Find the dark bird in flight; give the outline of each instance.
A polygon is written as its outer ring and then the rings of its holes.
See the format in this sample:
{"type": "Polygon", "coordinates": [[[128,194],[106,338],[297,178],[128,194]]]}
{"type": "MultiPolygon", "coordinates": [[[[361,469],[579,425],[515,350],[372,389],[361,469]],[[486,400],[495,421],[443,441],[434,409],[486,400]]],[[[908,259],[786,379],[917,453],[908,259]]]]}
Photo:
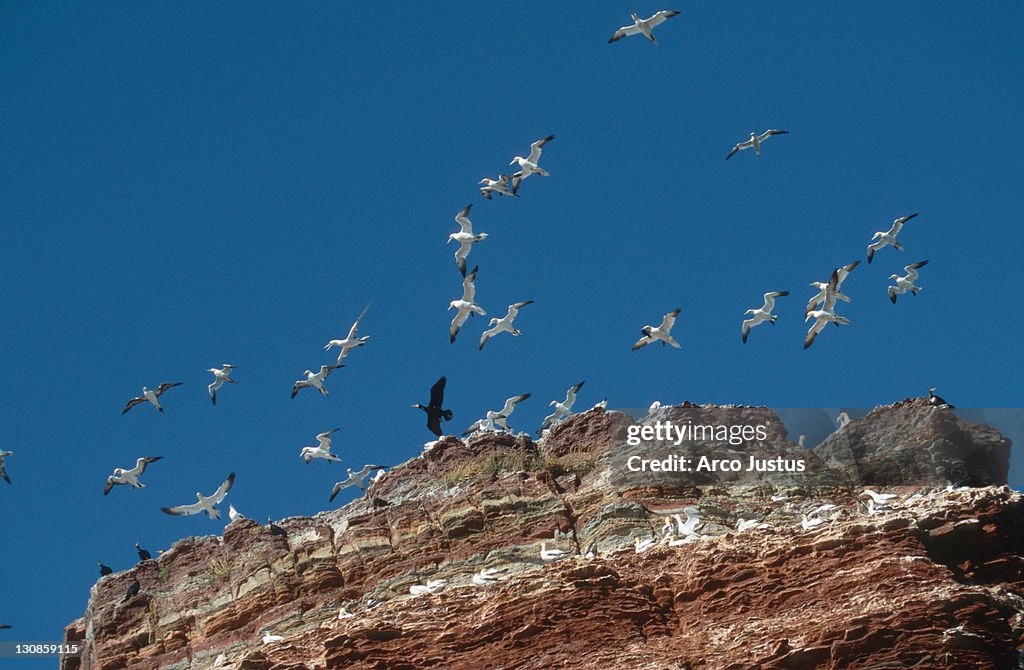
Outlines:
{"type": "Polygon", "coordinates": [[[427,426],[430,431],[440,438],[443,434],[441,427],[441,420],[450,420],[454,417],[451,409],[442,409],[446,377],[442,376],[431,388],[429,402],[427,406],[419,404],[414,404],[413,407],[419,408],[426,412],[427,416],[427,426]]]}

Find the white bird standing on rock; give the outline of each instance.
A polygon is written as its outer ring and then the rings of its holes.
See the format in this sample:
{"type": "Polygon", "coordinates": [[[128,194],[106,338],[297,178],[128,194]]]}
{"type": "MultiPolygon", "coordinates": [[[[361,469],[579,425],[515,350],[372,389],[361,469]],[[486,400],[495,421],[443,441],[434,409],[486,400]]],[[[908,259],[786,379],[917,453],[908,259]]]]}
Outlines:
{"type": "Polygon", "coordinates": [[[438,579],[430,580],[426,585],[418,584],[412,585],[409,590],[411,595],[421,595],[427,593],[437,593],[443,591],[447,584],[447,579],[438,579]]]}
{"type": "Polygon", "coordinates": [[[642,539],[638,536],[634,536],[634,549],[637,554],[643,553],[655,545],[655,540],[650,538],[642,539]]]}
{"type": "Polygon", "coordinates": [[[211,398],[212,404],[216,405],[216,392],[222,386],[224,382],[235,384],[235,380],[230,377],[230,372],[238,366],[224,363],[220,369],[216,368],[211,368],[206,370],[214,375],[214,381],[208,387],[208,391],[211,398]]]}
{"type": "Polygon", "coordinates": [[[367,305],[356,320],[352,325],[346,338],[339,340],[338,339],[330,340],[324,347],[325,351],[333,347],[339,347],[340,351],[336,362],[339,367],[342,361],[350,350],[356,347],[361,346],[369,339],[369,336],[358,337],[358,327],[362,319],[368,311],[370,304],[367,305]]]}
{"type": "Polygon", "coordinates": [[[316,439],[318,443],[317,447],[307,446],[301,447],[300,456],[308,465],[315,458],[321,458],[327,460],[329,463],[333,461],[339,461],[342,459],[331,452],[332,441],[330,436],[340,428],[335,428],[317,435],[316,439]]]}
{"type": "Polygon", "coordinates": [[[748,140],[743,142],[737,143],[726,157],[726,161],[739,151],[754,147],[757,157],[760,155],[760,146],[765,140],[774,135],[788,134],[788,131],[784,130],[770,129],[759,135],[752,131],[748,140]]]}
{"type": "Polygon", "coordinates": [[[670,333],[675,324],[677,318],[680,313],[680,307],[664,315],[663,320],[657,328],[646,324],[641,330],[644,336],[637,341],[632,347],[634,351],[656,341],[661,341],[662,345],[668,344],[677,349],[681,349],[681,345],[672,337],[670,333]]]}
{"type": "Polygon", "coordinates": [[[144,472],[148,464],[155,462],[163,458],[162,456],[155,457],[138,457],[135,467],[130,469],[115,468],[112,475],[109,476],[106,481],[103,494],[106,496],[115,485],[128,485],[134,488],[144,488],[145,486],[138,479],[144,472]]]}
{"type": "Polygon", "coordinates": [[[278,635],[272,635],[269,630],[262,630],[262,644],[266,645],[271,644],[277,642],[283,641],[285,637],[278,635]]]}
{"type": "Polygon", "coordinates": [[[746,343],[751,328],[755,327],[766,321],[773,325],[776,323],[777,317],[771,313],[774,308],[776,298],[790,295],[788,291],[773,291],[764,294],[764,303],[762,307],[758,309],[747,309],[744,314],[750,314],[751,318],[743,321],[741,329],[742,342],[746,343]]]}
{"type": "Polygon", "coordinates": [[[928,264],[929,260],[924,260],[904,267],[906,275],[901,277],[896,274],[892,274],[889,278],[894,281],[897,285],[888,287],[888,295],[892,303],[896,305],[897,299],[897,295],[905,293],[908,291],[915,295],[922,289],[913,283],[919,278],[917,270],[928,264]]]}
{"type": "Polygon", "coordinates": [[[247,518],[236,510],[233,504],[229,504],[229,508],[228,513],[230,522],[233,522],[247,518]]]}
{"type": "Polygon", "coordinates": [[[450,301],[449,310],[453,309],[457,312],[451,323],[450,330],[450,342],[454,343],[460,329],[472,314],[486,315],[485,310],[475,303],[475,281],[479,266],[473,268],[472,272],[463,279],[463,295],[461,299],[450,301]]]}
{"type": "Polygon", "coordinates": [[[559,549],[546,549],[546,542],[542,542],[541,545],[540,557],[545,561],[552,561],[561,559],[569,556],[569,553],[559,549]]]}
{"type": "Polygon", "coordinates": [[[308,369],[304,371],[306,379],[296,381],[293,386],[290,397],[294,398],[299,391],[303,388],[316,388],[323,396],[330,396],[324,385],[324,382],[332,371],[345,366],[342,364],[334,365],[322,365],[317,373],[314,373],[308,369]]]}
{"type": "Polygon", "coordinates": [[[472,578],[472,583],[478,586],[486,586],[508,579],[505,575],[507,568],[493,568],[482,569],[479,573],[474,574],[472,578]]]}
{"type": "Polygon", "coordinates": [[[867,247],[867,259],[869,264],[872,262],[874,254],[886,246],[892,246],[900,251],[904,250],[902,246],[896,238],[902,227],[906,222],[918,215],[918,212],[913,214],[898,218],[894,220],[892,225],[888,231],[879,231],[875,232],[872,238],[873,242],[867,247]]]}
{"type": "Polygon", "coordinates": [[[449,235],[448,242],[455,241],[460,245],[459,249],[455,252],[455,259],[458,267],[462,275],[465,276],[467,264],[466,260],[474,244],[487,238],[489,234],[485,233],[474,234],[471,221],[468,218],[468,214],[472,206],[470,202],[454,219],[460,224],[460,231],[449,235]]]}
{"type": "Polygon", "coordinates": [[[554,139],[554,135],[552,134],[536,141],[531,144],[531,150],[529,155],[526,159],[518,155],[513,158],[509,165],[518,164],[520,170],[513,175],[514,179],[520,182],[535,173],[545,177],[550,175],[547,171],[539,167],[539,162],[541,155],[543,146],[548,142],[554,139]]]}
{"type": "Polygon", "coordinates": [[[503,332],[511,333],[514,336],[518,336],[522,333],[516,328],[512,324],[520,309],[534,302],[531,300],[519,302],[508,306],[508,310],[506,315],[500,319],[492,317],[489,322],[490,328],[482,333],[479,345],[479,350],[482,350],[487,341],[491,338],[503,332]]]}
{"type": "Polygon", "coordinates": [[[640,34],[644,35],[651,43],[658,44],[653,35],[653,28],[659,25],[668,19],[677,15],[681,12],[673,10],[660,10],[650,17],[646,19],[640,19],[636,12],[631,13],[634,23],[634,25],[624,26],[615,31],[608,41],[610,43],[617,41],[625,37],[640,34]]]}

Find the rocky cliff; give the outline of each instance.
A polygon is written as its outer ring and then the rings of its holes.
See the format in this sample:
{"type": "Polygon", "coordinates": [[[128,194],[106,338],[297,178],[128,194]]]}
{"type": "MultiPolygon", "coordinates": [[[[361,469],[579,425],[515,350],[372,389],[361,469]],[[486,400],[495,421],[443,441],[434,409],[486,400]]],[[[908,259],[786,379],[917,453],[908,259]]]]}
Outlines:
{"type": "Polygon", "coordinates": [[[523,435],[479,434],[465,442],[449,436],[375,483],[366,497],[337,510],[280,522],[284,535],[245,519],[231,524],[222,536],[184,539],[162,556],[97,582],[84,617],[67,626],[66,639],[85,641],[85,656],[63,661],[64,670],[222,668],[256,670],[343,668],[418,669],[609,668],[1015,668],[1024,637],[1024,500],[1005,485],[1010,444],[994,431],[916,400],[881,408],[840,430],[812,452],[795,445],[776,416],[763,408],[693,406],[664,408],[638,422],[665,420],[764,425],[764,437],[738,446],[709,439],[683,445],[627,445],[626,435],[633,418],[599,409],[571,417],[538,443],[523,435]],[[661,450],[725,458],[802,459],[803,472],[633,473],[624,465],[630,455],[650,455],[661,450]],[[700,523],[638,554],[633,538],[659,538],[672,513],[697,516],[700,523]],[[875,504],[861,494],[863,484],[889,488],[900,496],[875,504]],[[571,554],[560,561],[541,560],[540,542],[571,554]],[[409,587],[445,579],[433,592],[411,595],[409,587]],[[478,587],[472,578],[488,568],[491,583],[478,587]],[[137,579],[141,591],[125,600],[128,585],[137,579]],[[261,630],[284,638],[263,644],[261,630]],[[951,478],[979,487],[947,486],[951,478]],[[598,556],[583,556],[593,542],[598,556]]]}

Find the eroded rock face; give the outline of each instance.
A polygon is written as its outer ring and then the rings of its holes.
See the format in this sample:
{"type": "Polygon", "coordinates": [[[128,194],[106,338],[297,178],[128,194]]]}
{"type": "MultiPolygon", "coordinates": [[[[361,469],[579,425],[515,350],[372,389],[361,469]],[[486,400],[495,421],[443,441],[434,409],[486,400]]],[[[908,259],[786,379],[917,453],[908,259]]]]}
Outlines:
{"type": "MultiPolygon", "coordinates": [[[[958,490],[903,487],[890,509],[867,514],[854,491],[836,484],[906,475],[893,465],[865,469],[865,464],[910,462],[912,445],[938,445],[931,453],[957,453],[965,464],[1005,483],[1010,443],[989,428],[956,420],[914,401],[876,410],[830,438],[813,454],[788,441],[783,424],[764,408],[686,408],[706,422],[765,423],[766,438],[742,452],[807,459],[806,473],[633,477],[623,472],[629,416],[598,410],[571,417],[538,443],[525,436],[481,434],[466,442],[447,436],[425,454],[395,468],[362,499],[337,510],[281,522],[286,538],[246,519],[229,525],[222,537],[184,539],[158,559],[101,579],[94,587],[86,614],[67,628],[66,639],[86,641],[86,655],[62,662],[66,670],[208,668],[223,654],[222,667],[255,669],[400,668],[703,668],[1014,667],[1024,631],[1024,501],[1006,487],[958,490]],[[632,538],[658,538],[669,514],[699,507],[701,524],[689,543],[635,552],[632,538]],[[448,584],[440,593],[411,596],[408,587],[442,577],[448,584]],[[541,541],[577,556],[549,563],[539,555],[541,541]],[[491,586],[475,586],[471,578],[485,568],[499,569],[491,586]],[[734,531],[740,519],[760,520],[765,526],[734,531]],[[285,640],[262,645],[263,629],[271,629],[285,640]],[[132,580],[140,581],[140,594],[121,602],[132,580]],[[600,556],[589,560],[579,556],[594,541],[600,556]],[[824,522],[805,530],[800,521],[818,517],[824,522]],[[815,513],[824,502],[837,507],[815,513]]],[[[718,454],[724,445],[709,442],[687,446],[692,453],[718,454]]],[[[678,408],[665,408],[659,418],[683,417],[678,408]]]]}

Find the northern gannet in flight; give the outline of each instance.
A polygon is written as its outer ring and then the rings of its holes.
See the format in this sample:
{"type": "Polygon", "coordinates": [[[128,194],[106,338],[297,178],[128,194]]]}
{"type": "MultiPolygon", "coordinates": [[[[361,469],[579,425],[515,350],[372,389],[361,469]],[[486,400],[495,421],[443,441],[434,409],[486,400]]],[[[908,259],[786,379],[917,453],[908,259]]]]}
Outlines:
{"type": "Polygon", "coordinates": [[[903,248],[896,238],[904,223],[917,216],[918,212],[913,214],[895,219],[890,229],[885,232],[879,231],[874,233],[872,240],[876,240],[867,246],[867,258],[869,265],[872,261],[875,253],[888,245],[892,246],[903,252],[903,248]]]}
{"type": "Polygon", "coordinates": [[[787,130],[769,129],[758,135],[752,131],[748,140],[743,142],[737,143],[726,157],[726,161],[739,151],[754,147],[756,155],[760,156],[760,146],[765,140],[774,135],[788,134],[787,130]]]}
{"type": "Polygon", "coordinates": [[[751,318],[743,321],[741,330],[742,340],[745,344],[751,328],[757,326],[766,321],[774,325],[776,321],[777,317],[770,312],[774,309],[775,299],[778,297],[783,297],[789,295],[789,291],[765,292],[763,306],[758,310],[750,309],[746,310],[744,314],[750,314],[751,318]]]}
{"type": "Polygon", "coordinates": [[[444,391],[446,383],[446,377],[442,376],[431,388],[430,393],[430,397],[427,407],[418,403],[411,406],[421,409],[427,413],[427,426],[430,431],[439,437],[443,435],[441,427],[441,419],[447,421],[453,419],[453,414],[451,410],[442,408],[443,403],[444,391]]]}
{"type": "Polygon", "coordinates": [[[570,415],[572,407],[576,399],[576,395],[585,382],[584,380],[569,388],[564,402],[552,401],[548,404],[555,408],[554,412],[545,418],[539,432],[540,434],[549,429],[554,425],[562,421],[570,415]]]}
{"type": "Polygon", "coordinates": [[[805,311],[805,315],[814,309],[816,305],[821,305],[827,311],[832,311],[837,299],[849,303],[851,298],[840,292],[842,284],[852,270],[856,268],[860,261],[856,260],[846,265],[834,270],[836,277],[834,288],[830,288],[832,281],[822,282],[811,282],[810,285],[818,289],[818,293],[808,301],[805,311]]]}
{"type": "Polygon", "coordinates": [[[814,318],[814,322],[808,332],[803,345],[805,350],[811,346],[816,338],[830,322],[847,326],[850,322],[847,318],[837,315],[834,310],[836,287],[838,283],[838,270],[834,270],[828,286],[826,288],[826,298],[822,308],[808,312],[805,317],[805,322],[814,318]]]}
{"type": "Polygon", "coordinates": [[[568,552],[558,549],[546,549],[546,542],[541,542],[540,558],[545,561],[552,561],[561,559],[570,556],[568,552]]]}
{"type": "Polygon", "coordinates": [[[0,478],[4,479],[8,484],[12,483],[6,470],[4,461],[6,457],[13,455],[14,452],[10,451],[0,451],[0,478]]]}
{"type": "Polygon", "coordinates": [[[484,418],[480,419],[468,428],[462,435],[468,435],[477,431],[484,430],[492,432],[497,431],[497,426],[502,426],[505,430],[512,431],[507,422],[508,417],[513,412],[516,405],[532,395],[528,393],[511,397],[506,400],[502,409],[497,411],[492,410],[488,410],[484,418]]]}
{"type": "Polygon", "coordinates": [[[236,475],[233,471],[212,495],[207,497],[196,491],[198,502],[193,504],[162,508],[163,512],[172,515],[194,515],[204,511],[210,519],[220,519],[220,511],[214,506],[223,501],[232,486],[236,475]]]}
{"type": "Polygon", "coordinates": [[[316,439],[318,443],[317,447],[307,446],[301,447],[300,456],[308,465],[315,458],[321,458],[327,460],[329,464],[332,461],[339,461],[342,459],[331,452],[331,435],[340,428],[335,428],[317,435],[316,439]]]}
{"type": "Polygon", "coordinates": [[[139,556],[140,561],[152,560],[152,557],[149,551],[141,548],[138,542],[136,542],[135,547],[139,556]]]}
{"type": "Polygon", "coordinates": [[[680,312],[680,307],[664,315],[662,323],[656,328],[646,324],[641,330],[644,336],[637,341],[632,347],[632,350],[637,350],[649,344],[660,340],[663,346],[667,343],[673,347],[678,349],[682,346],[669,334],[673,327],[680,312]]]}
{"type": "Polygon", "coordinates": [[[160,460],[163,456],[138,458],[135,467],[130,469],[115,468],[112,475],[107,478],[103,493],[106,496],[115,485],[129,485],[133,488],[142,488],[146,486],[138,481],[138,477],[142,475],[148,464],[160,460]]]}
{"type": "Polygon", "coordinates": [[[350,486],[355,485],[365,494],[366,488],[362,481],[375,470],[386,468],[389,466],[377,465],[364,465],[364,468],[357,472],[353,472],[351,468],[347,468],[348,478],[335,484],[330,495],[329,502],[332,502],[341,490],[350,486]]]}
{"type": "MultiPolygon", "coordinates": [[[[941,397],[935,394],[936,387],[931,387],[929,391],[929,404],[935,407],[946,407],[950,409],[956,408],[941,397]]],[[[2,459],[0,459],[0,471],[2,471],[2,459]]],[[[9,454],[12,452],[4,452],[9,454]]]]}
{"type": "Polygon", "coordinates": [[[466,260],[474,244],[487,238],[489,234],[485,233],[474,234],[471,221],[468,218],[468,214],[472,206],[471,202],[455,217],[455,221],[460,224],[460,232],[449,234],[448,243],[455,241],[460,245],[459,249],[455,252],[455,259],[460,271],[463,276],[465,276],[467,267],[466,260]]]}
{"type": "Polygon", "coordinates": [[[450,342],[453,344],[459,331],[471,314],[487,315],[485,311],[475,303],[475,280],[478,270],[478,265],[463,279],[463,295],[461,299],[451,301],[448,310],[455,309],[457,312],[451,323],[450,330],[450,342]]]}
{"type": "Polygon", "coordinates": [[[636,12],[632,12],[631,15],[634,21],[633,25],[621,27],[614,33],[608,41],[610,43],[617,41],[625,37],[633,35],[642,34],[655,44],[657,43],[652,33],[653,28],[659,25],[668,19],[679,14],[679,11],[669,10],[662,10],[657,12],[652,16],[646,19],[640,19],[636,12]]]}
{"type": "Polygon", "coordinates": [[[518,190],[518,183],[535,173],[544,176],[549,176],[548,172],[539,166],[539,160],[541,156],[543,146],[548,142],[554,139],[554,135],[552,134],[536,141],[531,144],[531,150],[528,157],[515,156],[509,164],[519,164],[520,170],[513,175],[515,190],[518,190]]]}
{"type": "Polygon", "coordinates": [[[503,332],[509,332],[514,336],[518,336],[522,333],[511,325],[517,315],[519,310],[524,307],[533,303],[532,299],[524,302],[519,302],[508,306],[508,310],[506,315],[500,319],[493,317],[489,320],[490,329],[483,331],[479,344],[479,350],[481,350],[489,339],[494,336],[503,332]]]}
{"type": "Polygon", "coordinates": [[[208,387],[208,391],[211,398],[212,404],[216,405],[216,391],[226,382],[234,384],[237,382],[230,377],[231,371],[237,367],[230,364],[224,363],[221,369],[211,368],[206,370],[214,375],[214,381],[208,387]]]}
{"type": "Polygon", "coordinates": [[[332,371],[341,367],[346,367],[342,364],[337,364],[333,365],[322,365],[317,373],[307,370],[303,371],[307,379],[295,381],[290,397],[294,398],[301,388],[316,388],[323,396],[330,396],[323,383],[332,371]]]}
{"type": "Polygon", "coordinates": [[[333,347],[339,347],[340,351],[336,362],[339,366],[350,349],[363,345],[369,338],[369,336],[358,337],[358,327],[369,308],[370,304],[368,304],[361,313],[360,315],[352,325],[346,338],[341,340],[330,340],[323,349],[328,350],[333,347]]]}
{"type": "Polygon", "coordinates": [[[891,286],[887,287],[890,300],[894,305],[897,301],[897,295],[902,294],[908,291],[915,295],[922,289],[914,284],[918,276],[918,270],[928,264],[929,260],[924,260],[904,267],[904,269],[907,274],[901,277],[896,274],[892,274],[889,278],[895,282],[896,286],[891,286]]]}
{"type": "Polygon", "coordinates": [[[482,179],[479,183],[484,185],[480,189],[481,194],[488,200],[492,199],[491,193],[495,192],[500,195],[517,196],[518,184],[518,180],[513,178],[508,175],[499,175],[499,180],[493,180],[486,178],[482,179]]]}
{"type": "Polygon", "coordinates": [[[163,412],[163,408],[158,399],[161,395],[169,389],[181,385],[181,381],[174,383],[165,383],[161,384],[154,390],[150,390],[144,386],[142,390],[142,395],[129,400],[122,412],[122,416],[135,406],[139,404],[147,401],[153,405],[158,411],[163,412]]]}

